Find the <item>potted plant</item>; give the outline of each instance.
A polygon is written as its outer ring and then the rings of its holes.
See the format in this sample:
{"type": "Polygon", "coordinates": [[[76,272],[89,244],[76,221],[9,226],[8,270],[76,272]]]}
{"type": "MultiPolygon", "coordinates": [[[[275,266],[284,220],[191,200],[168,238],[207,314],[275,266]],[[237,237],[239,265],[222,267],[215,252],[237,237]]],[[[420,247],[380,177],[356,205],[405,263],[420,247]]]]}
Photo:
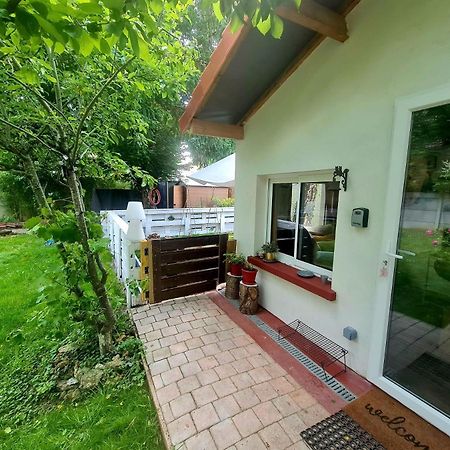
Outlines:
{"type": "Polygon", "coordinates": [[[257,272],[257,269],[249,263],[245,262],[244,266],[242,269],[242,283],[248,285],[254,285],[255,283],[256,276],[257,272]]]}
{"type": "Polygon", "coordinates": [[[232,275],[237,276],[241,276],[242,274],[242,267],[245,263],[246,261],[245,257],[242,253],[236,254],[238,253],[227,253],[223,256],[225,256],[225,262],[229,264],[229,270],[232,275]]]}
{"type": "Polygon", "coordinates": [[[266,242],[261,248],[261,249],[264,253],[264,259],[268,261],[275,261],[276,259],[276,254],[279,250],[277,245],[276,242],[266,242]]]}

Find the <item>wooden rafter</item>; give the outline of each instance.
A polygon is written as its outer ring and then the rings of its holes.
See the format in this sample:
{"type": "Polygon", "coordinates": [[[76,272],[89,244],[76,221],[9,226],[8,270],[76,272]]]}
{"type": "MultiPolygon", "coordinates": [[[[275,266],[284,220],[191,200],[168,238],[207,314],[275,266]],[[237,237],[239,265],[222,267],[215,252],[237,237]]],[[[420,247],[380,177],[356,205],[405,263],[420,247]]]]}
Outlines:
{"type": "Polygon", "coordinates": [[[348,37],[348,33],[345,18],[341,15],[331,10],[312,0],[302,0],[299,11],[292,6],[281,6],[276,9],[277,15],[286,20],[317,32],[322,35],[332,38],[343,43],[348,37]]]}
{"type": "Polygon", "coordinates": [[[244,139],[244,127],[240,125],[232,125],[224,124],[213,122],[205,121],[197,119],[193,119],[190,124],[189,131],[194,134],[201,135],[217,137],[230,138],[240,140],[244,139]]]}
{"type": "Polygon", "coordinates": [[[232,33],[229,25],[223,32],[221,41],[213,53],[209,63],[203,73],[199,82],[193,92],[191,99],[179,121],[179,127],[181,132],[187,131],[190,127],[191,122],[197,113],[204,104],[223,73],[224,73],[240,44],[248,33],[250,29],[249,25],[245,24],[237,31],[232,33]]]}

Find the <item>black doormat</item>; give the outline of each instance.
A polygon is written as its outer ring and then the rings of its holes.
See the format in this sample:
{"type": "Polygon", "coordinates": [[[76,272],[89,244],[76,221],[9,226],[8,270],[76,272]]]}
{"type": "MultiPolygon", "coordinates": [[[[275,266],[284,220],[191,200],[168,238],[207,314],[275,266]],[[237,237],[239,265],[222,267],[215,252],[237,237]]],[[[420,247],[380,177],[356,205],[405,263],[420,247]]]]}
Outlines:
{"type": "Polygon", "coordinates": [[[362,427],[343,411],[339,412],[327,418],[302,432],[301,435],[307,445],[313,450],[387,450],[379,442],[374,439],[372,435],[365,431],[362,427]]]}

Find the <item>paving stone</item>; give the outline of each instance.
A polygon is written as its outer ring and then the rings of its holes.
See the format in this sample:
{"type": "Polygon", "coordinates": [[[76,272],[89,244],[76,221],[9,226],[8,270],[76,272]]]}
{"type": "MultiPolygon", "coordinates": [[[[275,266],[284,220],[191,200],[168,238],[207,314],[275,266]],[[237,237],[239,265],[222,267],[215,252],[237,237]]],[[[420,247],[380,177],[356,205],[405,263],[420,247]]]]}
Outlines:
{"type": "Polygon", "coordinates": [[[184,377],[188,377],[194,375],[198,373],[202,370],[200,366],[197,361],[192,361],[194,362],[188,362],[187,364],[183,364],[180,368],[182,372],[184,377]]]}
{"type": "Polygon", "coordinates": [[[176,383],[173,383],[158,390],[157,393],[158,399],[161,405],[168,403],[181,395],[180,394],[178,387],[176,383]]]}
{"type": "Polygon", "coordinates": [[[275,407],[271,401],[266,401],[268,402],[260,403],[253,407],[253,411],[254,411],[256,415],[264,426],[267,426],[282,419],[282,416],[279,411],[275,407]]]}
{"type": "Polygon", "coordinates": [[[227,419],[211,427],[210,431],[216,444],[218,449],[221,450],[226,449],[240,440],[241,440],[241,436],[233,423],[231,419],[227,419]]]}
{"type": "Polygon", "coordinates": [[[213,368],[208,370],[204,370],[197,374],[197,376],[199,380],[202,385],[207,385],[215,382],[220,380],[219,376],[218,375],[213,368]]]}
{"type": "Polygon", "coordinates": [[[190,324],[191,323],[186,322],[186,323],[183,322],[178,325],[176,325],[177,331],[180,333],[191,330],[192,328],[190,324]]]}
{"type": "Polygon", "coordinates": [[[202,370],[206,370],[211,369],[219,365],[218,364],[217,360],[212,356],[208,356],[210,357],[201,358],[203,359],[198,360],[198,363],[202,369],[202,370]]]}
{"type": "MultiPolygon", "coordinates": [[[[252,386],[254,386],[255,383],[248,373],[244,372],[233,376],[231,376],[231,379],[235,385],[239,390],[242,390],[252,386]]],[[[233,367],[234,369],[234,365],[232,365],[233,367]]]]}
{"type": "Polygon", "coordinates": [[[161,405],[161,409],[165,423],[168,424],[174,420],[174,418],[172,412],[170,408],[169,403],[164,403],[166,404],[161,405]]]}
{"type": "Polygon", "coordinates": [[[260,400],[262,402],[266,402],[264,401],[270,400],[278,396],[277,392],[275,390],[269,382],[266,382],[259,384],[252,387],[253,390],[256,394],[260,400]]]}
{"type": "Polygon", "coordinates": [[[208,317],[204,319],[206,325],[210,325],[217,324],[218,320],[216,317],[208,317]]]}
{"type": "Polygon", "coordinates": [[[267,448],[281,450],[285,449],[293,443],[278,422],[273,424],[264,428],[258,433],[260,437],[263,441],[267,448]]]}
{"type": "MultiPolygon", "coordinates": [[[[208,334],[212,333],[215,333],[221,331],[218,325],[216,324],[208,324],[205,326],[205,330],[208,334]]],[[[207,323],[206,321],[211,319],[213,318],[207,318],[209,319],[204,319],[205,323],[207,323]]]]}
{"type": "Polygon", "coordinates": [[[163,328],[161,331],[163,336],[165,337],[172,336],[176,334],[178,334],[178,332],[175,326],[168,326],[170,327],[163,328]]]}
{"type": "Polygon", "coordinates": [[[168,312],[162,312],[160,313],[155,315],[155,319],[156,321],[160,321],[166,319],[170,318],[168,317],[170,316],[166,313],[168,312]]]}
{"type": "Polygon", "coordinates": [[[136,326],[137,329],[140,336],[145,336],[146,333],[149,333],[153,331],[153,325],[151,324],[142,325],[137,323],[136,326]]]}
{"type": "Polygon", "coordinates": [[[221,420],[231,417],[237,414],[242,410],[232,395],[221,398],[213,402],[215,409],[221,420]]]}
{"type": "Polygon", "coordinates": [[[192,390],[192,394],[196,403],[199,407],[211,402],[212,402],[218,399],[218,398],[215,392],[211,386],[212,385],[207,385],[193,391],[192,390]]]}
{"type": "Polygon", "coordinates": [[[249,375],[254,379],[255,383],[261,383],[267,381],[271,379],[271,377],[268,373],[263,367],[259,367],[249,371],[249,375]]]}
{"type": "Polygon", "coordinates": [[[233,421],[238,430],[242,437],[247,437],[255,433],[264,427],[255,414],[252,409],[249,409],[240,413],[233,417],[233,421]]]}
{"type": "Polygon", "coordinates": [[[206,326],[205,325],[205,321],[204,323],[203,319],[198,319],[191,321],[190,324],[191,325],[193,329],[206,326]]]}
{"type": "Polygon", "coordinates": [[[153,328],[154,330],[158,330],[164,328],[166,328],[168,325],[166,320],[163,320],[156,322],[153,324],[153,328]]]}
{"type": "Polygon", "coordinates": [[[160,339],[160,343],[161,347],[169,347],[177,342],[177,340],[175,336],[168,336],[160,339]]]}
{"type": "Polygon", "coordinates": [[[235,368],[230,364],[219,364],[215,369],[220,378],[223,379],[231,377],[237,374],[237,372],[235,368]]]}
{"type": "Polygon", "coordinates": [[[237,347],[239,348],[234,348],[230,350],[230,352],[236,360],[237,360],[250,357],[249,356],[249,355],[245,348],[241,347],[237,347]]]}
{"type": "Polygon", "coordinates": [[[153,324],[155,322],[155,318],[152,316],[147,316],[149,317],[145,317],[140,320],[140,324],[142,325],[146,325],[153,324]]]}
{"type": "MultiPolygon", "coordinates": [[[[287,377],[278,377],[280,378],[273,379],[269,381],[272,386],[275,390],[279,396],[286,394],[295,390],[296,386],[292,385],[286,378],[287,377]]],[[[265,369],[269,372],[267,368],[265,369]]]]}
{"type": "Polygon", "coordinates": [[[297,413],[296,413],[282,419],[279,423],[294,443],[301,440],[301,432],[308,428],[308,427],[303,421],[297,413]]]}
{"type": "Polygon", "coordinates": [[[220,350],[217,344],[213,343],[211,344],[209,344],[202,347],[203,352],[205,353],[205,356],[211,356],[220,353],[220,350]]]}
{"type": "Polygon", "coordinates": [[[221,398],[227,396],[237,391],[237,389],[230,379],[228,378],[221,380],[216,382],[212,384],[213,389],[214,389],[220,399],[221,398]]]}
{"type": "Polygon", "coordinates": [[[286,417],[298,411],[299,409],[298,405],[297,405],[291,397],[287,394],[286,395],[273,399],[272,401],[274,405],[278,410],[283,417],[286,417]]]}
{"type": "Polygon", "coordinates": [[[186,323],[187,322],[189,322],[195,320],[195,318],[193,314],[186,314],[182,316],[181,315],[181,320],[186,323]]]}
{"type": "Polygon", "coordinates": [[[241,347],[244,346],[246,347],[250,345],[254,341],[247,335],[244,335],[240,336],[233,338],[233,342],[235,343],[237,347],[241,347]]]}
{"type": "Polygon", "coordinates": [[[196,429],[190,415],[187,414],[179,418],[168,424],[168,431],[173,445],[176,445],[184,441],[196,433],[196,429]]]}
{"type": "Polygon", "coordinates": [[[236,450],[267,450],[267,448],[261,439],[257,434],[254,434],[238,442],[235,446],[236,450]]]}
{"type": "Polygon", "coordinates": [[[187,344],[188,349],[193,349],[201,347],[204,345],[203,341],[199,338],[197,337],[195,337],[186,341],[186,346],[187,344]]]}
{"type": "Polygon", "coordinates": [[[147,310],[143,311],[133,314],[133,320],[136,321],[147,317],[147,310]]]}
{"type": "Polygon", "coordinates": [[[149,368],[152,375],[157,375],[170,369],[169,363],[168,363],[167,359],[164,359],[150,364],[149,368]]]}
{"type": "MultiPolygon", "coordinates": [[[[218,338],[216,335],[217,334],[205,334],[204,336],[201,336],[201,338],[205,345],[216,343],[217,343],[219,339],[218,338]]],[[[220,350],[217,346],[217,353],[221,351],[220,350]]],[[[205,332],[206,333],[206,329],[205,332]]]]}
{"type": "Polygon", "coordinates": [[[185,443],[186,450],[216,450],[217,448],[209,430],[205,430],[200,433],[188,439],[185,443]]]}
{"type": "Polygon", "coordinates": [[[170,349],[166,347],[155,350],[152,354],[152,357],[154,361],[157,361],[168,358],[171,354],[170,349]]]}
{"type": "Polygon", "coordinates": [[[251,370],[253,370],[253,366],[245,359],[240,359],[242,360],[239,360],[232,362],[233,367],[235,368],[238,373],[245,373],[251,370]]]}
{"type": "Polygon", "coordinates": [[[268,364],[268,362],[266,358],[265,358],[261,355],[253,355],[249,357],[248,360],[252,365],[255,368],[262,367],[268,364]]]}
{"type": "Polygon", "coordinates": [[[321,405],[316,404],[306,409],[302,410],[298,413],[303,422],[309,427],[322,420],[330,415],[321,405]]]}
{"type": "MultiPolygon", "coordinates": [[[[282,367],[277,364],[272,364],[274,365],[269,365],[265,367],[266,371],[270,374],[272,378],[276,378],[287,375],[287,373],[282,367]]],[[[290,382],[292,382],[288,379],[290,378],[285,378],[290,382]]]]}
{"type": "Polygon", "coordinates": [[[171,345],[169,348],[172,355],[176,355],[177,354],[186,352],[188,350],[186,344],[183,342],[178,342],[178,343],[171,345]]]}
{"type": "Polygon", "coordinates": [[[205,355],[202,350],[202,348],[197,348],[195,349],[189,350],[185,352],[185,355],[189,362],[190,361],[196,361],[205,357],[205,355]]]}
{"type": "Polygon", "coordinates": [[[200,328],[197,328],[190,330],[192,337],[201,337],[207,334],[204,328],[202,327],[198,327],[200,328]]]}
{"type": "Polygon", "coordinates": [[[217,360],[221,365],[223,364],[227,364],[232,362],[235,360],[232,354],[228,351],[220,351],[214,355],[217,360]]]}
{"type": "Polygon", "coordinates": [[[169,313],[168,313],[171,318],[176,317],[182,316],[183,314],[184,313],[180,310],[178,309],[173,311],[169,311],[169,313]]]}
{"type": "Polygon", "coordinates": [[[237,347],[231,339],[227,339],[225,340],[219,340],[218,344],[219,348],[223,351],[234,349],[237,347]]]}
{"type": "Polygon", "coordinates": [[[192,412],[192,418],[196,427],[199,432],[209,428],[219,422],[220,420],[214,408],[212,403],[209,403],[193,411],[192,412]]]}
{"type": "Polygon", "coordinates": [[[161,338],[162,336],[160,329],[155,331],[151,331],[147,333],[145,333],[145,338],[148,342],[156,340],[161,338]]]}
{"type": "Polygon", "coordinates": [[[177,384],[181,394],[188,392],[191,392],[196,389],[200,387],[200,383],[197,377],[198,376],[193,375],[191,376],[180,379],[177,384]]]}
{"type": "Polygon", "coordinates": [[[181,324],[182,322],[181,318],[177,317],[169,317],[171,318],[167,319],[167,322],[169,326],[173,326],[181,324]]]}
{"type": "Polygon", "coordinates": [[[250,408],[251,408],[259,403],[260,403],[260,401],[254,392],[249,388],[247,388],[247,389],[239,391],[234,394],[234,397],[237,402],[243,410],[250,408]]]}
{"type": "Polygon", "coordinates": [[[176,419],[192,411],[197,407],[190,393],[186,393],[176,398],[170,402],[170,407],[174,418],[176,419]]]}
{"type": "Polygon", "coordinates": [[[191,331],[183,331],[183,332],[176,335],[175,334],[176,342],[182,342],[186,343],[186,341],[187,341],[193,338],[193,337],[190,332],[191,331]]]}
{"type": "Polygon", "coordinates": [[[308,408],[316,404],[317,400],[313,397],[304,389],[298,389],[289,393],[290,396],[298,406],[302,409],[308,408]]]}
{"type": "Polygon", "coordinates": [[[170,384],[174,383],[182,379],[184,377],[183,376],[179,367],[176,367],[172,369],[165,372],[161,373],[161,377],[163,382],[166,386],[170,384]]]}
{"type": "Polygon", "coordinates": [[[157,341],[145,342],[144,345],[145,351],[151,352],[157,349],[161,348],[161,346],[159,340],[155,340],[157,341]]]}
{"type": "Polygon", "coordinates": [[[259,345],[253,342],[252,343],[248,345],[245,347],[247,351],[250,355],[264,354],[265,353],[259,345]]]}
{"type": "Polygon", "coordinates": [[[169,364],[172,368],[174,367],[178,367],[187,363],[188,363],[188,361],[184,353],[179,353],[177,354],[172,356],[167,359],[169,363],[169,364]]]}

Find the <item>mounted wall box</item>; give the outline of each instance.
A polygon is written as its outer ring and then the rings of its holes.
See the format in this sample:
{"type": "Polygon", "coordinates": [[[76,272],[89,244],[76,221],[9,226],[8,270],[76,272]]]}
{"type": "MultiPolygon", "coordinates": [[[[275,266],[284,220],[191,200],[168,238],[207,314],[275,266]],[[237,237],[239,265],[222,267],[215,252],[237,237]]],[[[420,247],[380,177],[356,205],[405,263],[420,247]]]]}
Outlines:
{"type": "Polygon", "coordinates": [[[357,337],[357,330],[352,327],[348,326],[343,329],[343,336],[349,340],[355,340],[357,337]]]}
{"type": "Polygon", "coordinates": [[[351,222],[351,226],[364,228],[368,226],[369,209],[365,208],[354,208],[352,212],[351,222]]]}

